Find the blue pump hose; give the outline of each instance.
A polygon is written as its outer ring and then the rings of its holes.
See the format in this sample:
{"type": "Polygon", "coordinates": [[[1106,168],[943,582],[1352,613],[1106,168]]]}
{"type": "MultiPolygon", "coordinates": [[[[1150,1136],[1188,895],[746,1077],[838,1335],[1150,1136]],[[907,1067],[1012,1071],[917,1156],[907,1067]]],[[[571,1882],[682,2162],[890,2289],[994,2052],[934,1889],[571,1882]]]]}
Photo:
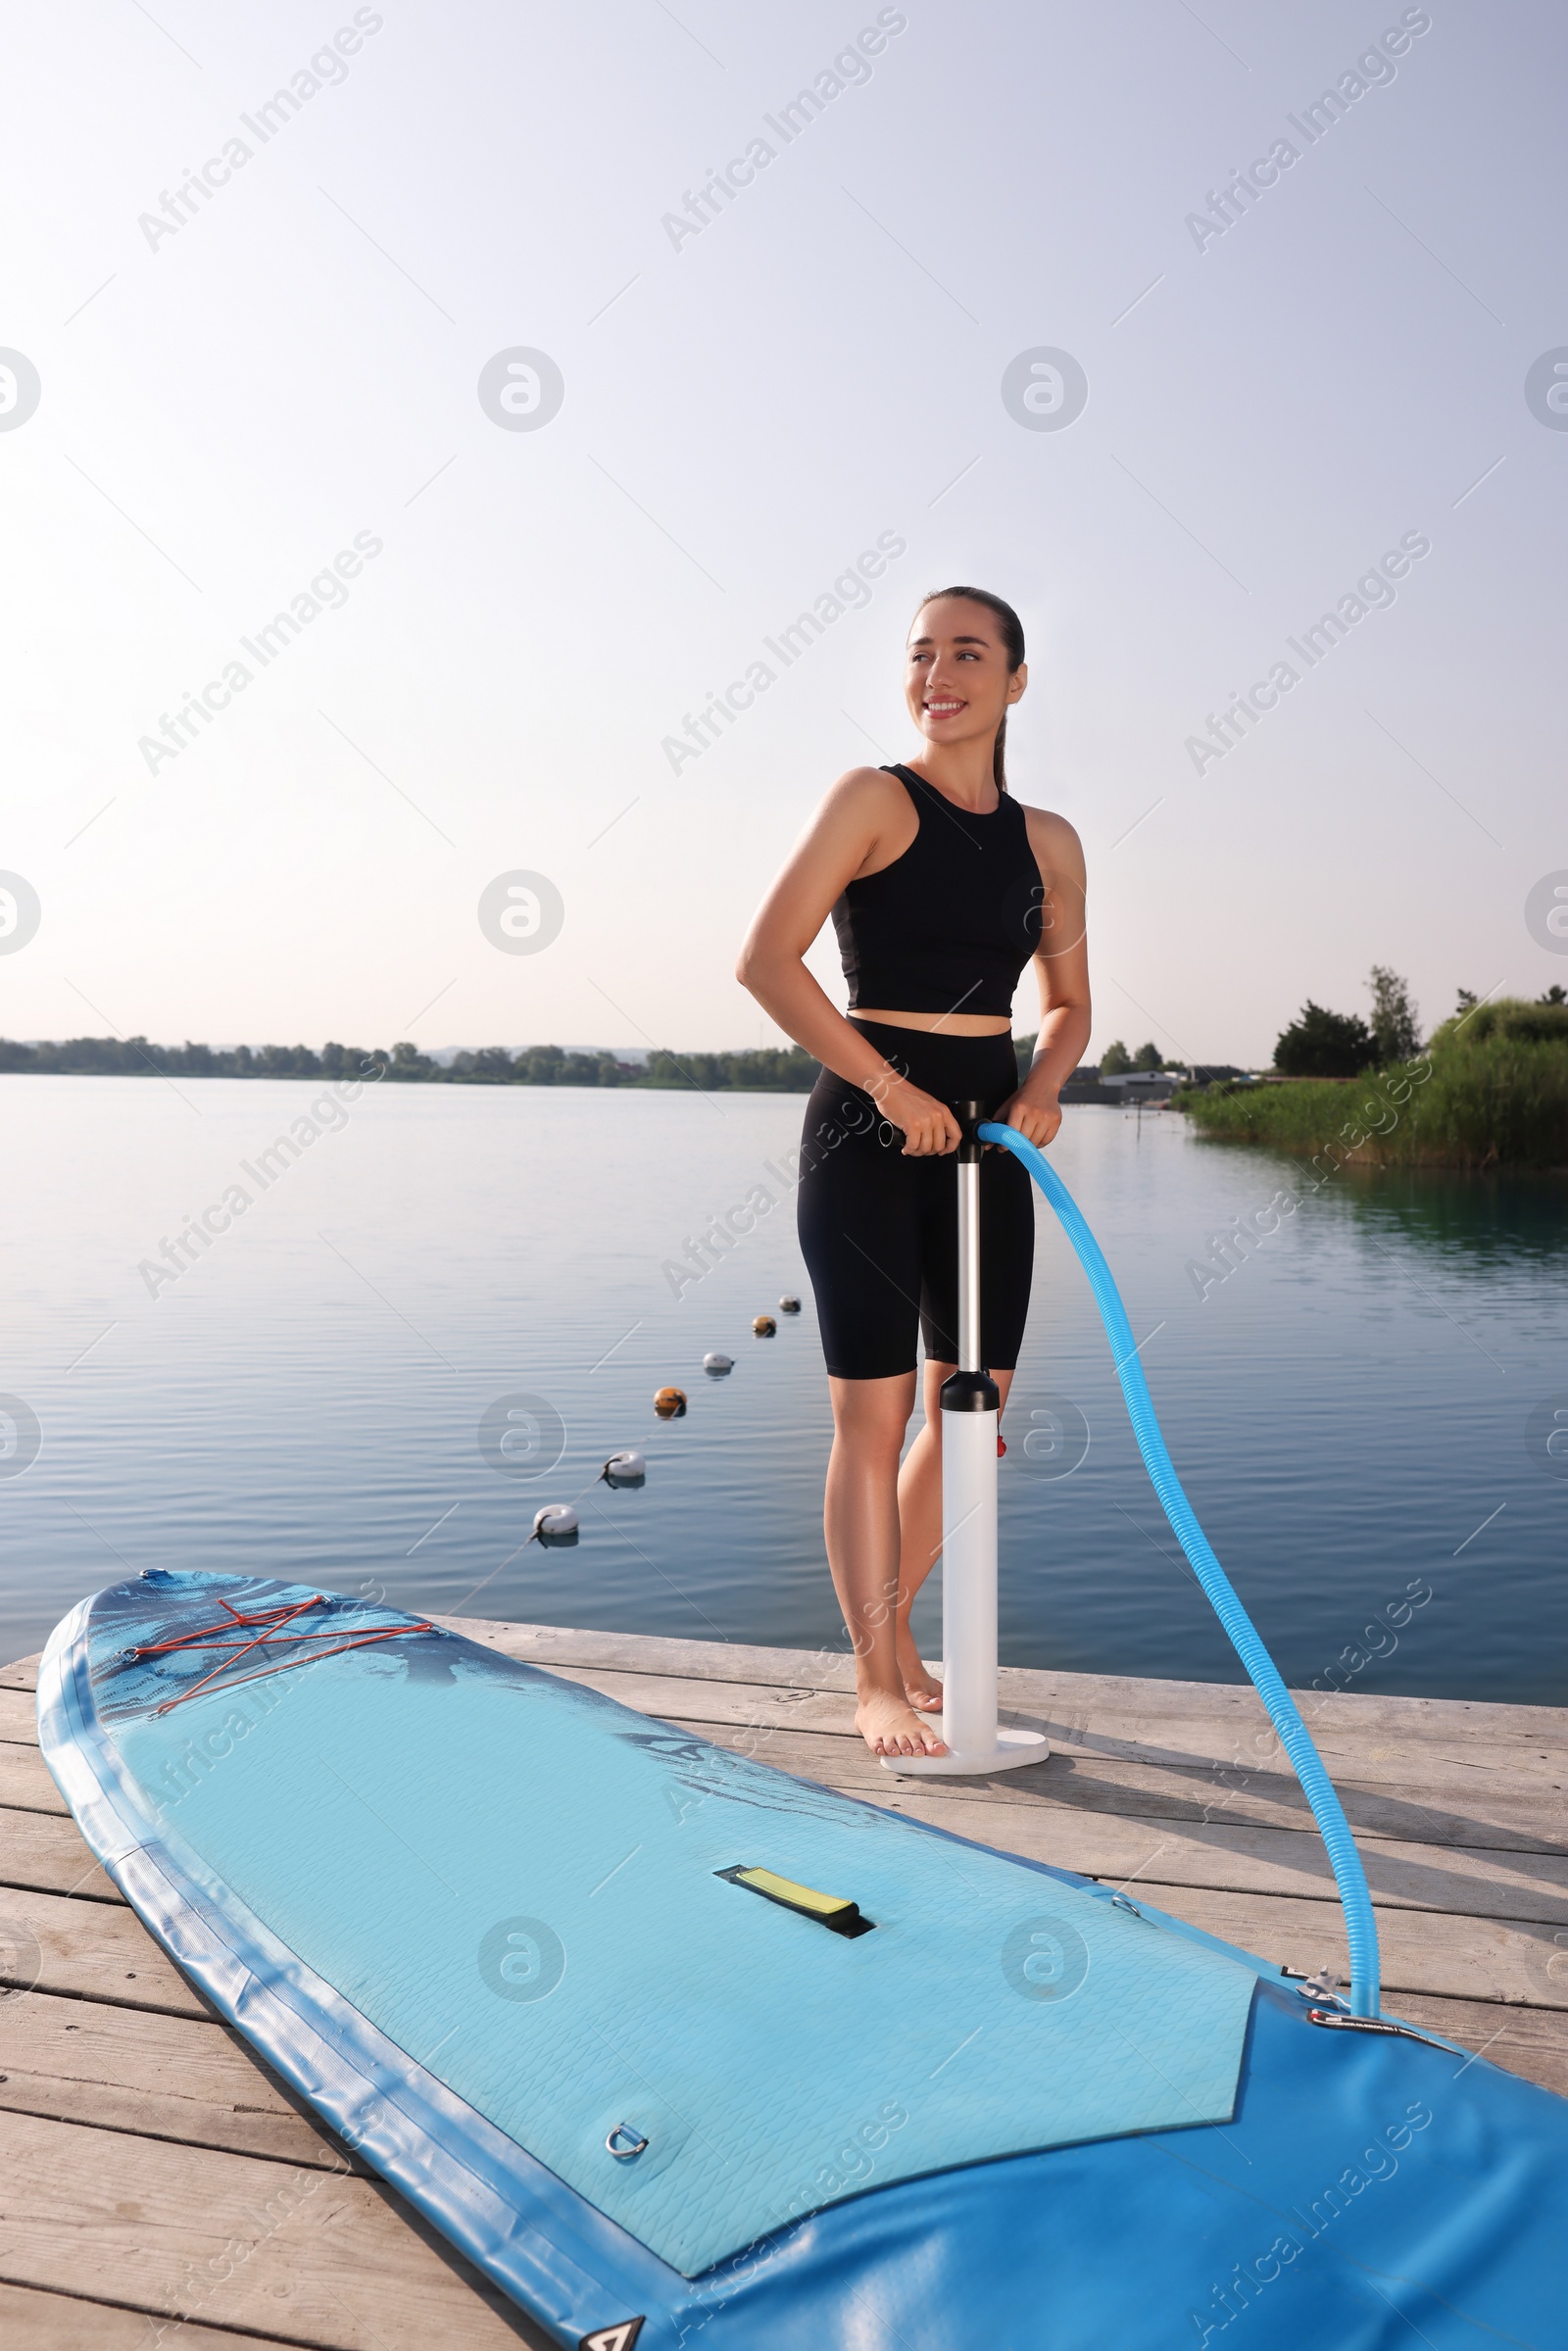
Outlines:
{"type": "Polygon", "coordinates": [[[1011,1127],[987,1121],[978,1130],[981,1141],[1007,1149],[1028,1168],[1054,1211],[1088,1276],[1107,1335],[1140,1451],[1173,1532],[1262,1701],[1306,1796],[1333,1868],[1346,1922],[1351,1973],[1350,2006],[1354,2016],[1375,2018],[1379,2015],[1380,1976],[1377,1929],[1363,1867],[1339,1799],[1309,1733],[1262,1641],[1212,1549],[1178,1480],[1158,1425],[1124,1305],[1105,1260],[1078,1205],[1040,1151],[1011,1127]]]}

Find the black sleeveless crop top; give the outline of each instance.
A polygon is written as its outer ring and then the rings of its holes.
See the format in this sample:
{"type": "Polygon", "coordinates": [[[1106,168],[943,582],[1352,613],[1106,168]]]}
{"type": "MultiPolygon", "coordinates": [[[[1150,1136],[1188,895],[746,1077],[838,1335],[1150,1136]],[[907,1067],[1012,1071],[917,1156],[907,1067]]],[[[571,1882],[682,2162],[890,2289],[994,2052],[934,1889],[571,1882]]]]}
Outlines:
{"type": "Polygon", "coordinates": [[[849,990],[849,1008],[1010,1016],[1015,984],[1040,942],[1044,889],[1021,807],[1004,792],[996,809],[986,815],[958,809],[905,765],[884,768],[901,779],[914,804],[920,824],[911,846],[886,868],[849,883],[831,911],[849,990]]]}

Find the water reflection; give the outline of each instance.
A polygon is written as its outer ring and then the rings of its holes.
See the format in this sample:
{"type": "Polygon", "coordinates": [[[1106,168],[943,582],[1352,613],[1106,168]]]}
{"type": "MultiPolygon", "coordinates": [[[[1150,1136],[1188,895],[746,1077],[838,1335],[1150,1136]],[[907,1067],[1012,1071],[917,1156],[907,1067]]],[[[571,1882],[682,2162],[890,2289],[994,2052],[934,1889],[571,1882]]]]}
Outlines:
{"type": "MultiPolygon", "coordinates": [[[[24,1467],[0,1484],[0,1636],[10,1656],[35,1649],[76,1596],[148,1566],[196,1564],[382,1592],[394,1605],[723,1641],[843,1646],[822,1552],[820,1506],[831,1416],[784,1168],[803,1111],[796,1098],[399,1088],[368,1091],[345,1128],[276,1179],[220,1241],[151,1297],[135,1270],[310,1101],[310,1086],[198,1081],[199,1119],[166,1089],[134,1080],[5,1077],[13,1288],[0,1388],[35,1417],[24,1467]],[[692,1245],[760,1186],[773,1204],[692,1279],[692,1245]],[[579,1544],[547,1550],[527,1540],[540,1505],[578,1509],[579,1544]],[[617,1491],[600,1477],[606,1457],[629,1446],[647,1455],[646,1485],[617,1491]],[[788,1291],[806,1301],[764,1342],[751,1328],[788,1291]],[[652,1398],[667,1383],[687,1390],[688,1415],[661,1421],[652,1398]],[[508,1475],[497,1475],[480,1433],[504,1422],[508,1475]],[[735,1359],[723,1381],[702,1374],[710,1350],[735,1359]]],[[[1309,1689],[1359,1641],[1354,1687],[1559,1703],[1568,1692],[1568,1494],[1556,1410],[1566,1404],[1563,1188],[1552,1179],[1344,1170],[1206,1288],[1190,1275],[1213,1236],[1303,1180],[1294,1157],[1196,1141],[1182,1118],[1071,1108],[1052,1156],[1098,1233],[1127,1301],[1167,1441],[1200,1518],[1292,1683],[1309,1689]],[[1392,1644],[1361,1638],[1417,1577],[1433,1592],[1392,1644]]],[[[1082,1270],[1042,1203],[1035,1292],[1002,1471],[1002,1647],[1009,1661],[1213,1681],[1240,1675],[1152,1496],[1082,1270]]],[[[935,1577],[918,1623],[930,1647],[941,1638],[935,1577]]]]}
{"type": "Polygon", "coordinates": [[[1533,1268],[1568,1257],[1568,1175],[1541,1170],[1466,1172],[1433,1167],[1377,1168],[1348,1165],[1323,1180],[1302,1157],[1259,1147],[1220,1144],[1195,1138],[1198,1151],[1251,1161],[1260,1172],[1251,1189],[1265,1199],[1273,1186],[1292,1190],[1317,1211],[1338,1211],[1351,1229],[1445,1260],[1456,1271],[1490,1277],[1514,1265],[1533,1268]]]}

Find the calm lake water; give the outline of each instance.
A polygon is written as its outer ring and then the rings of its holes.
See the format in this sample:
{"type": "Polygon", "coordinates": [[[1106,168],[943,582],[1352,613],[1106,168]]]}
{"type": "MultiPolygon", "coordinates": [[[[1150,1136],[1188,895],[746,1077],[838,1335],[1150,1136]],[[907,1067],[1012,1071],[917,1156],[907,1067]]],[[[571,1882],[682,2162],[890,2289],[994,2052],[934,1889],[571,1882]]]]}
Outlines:
{"type": "MultiPolygon", "coordinates": [[[[264,1189],[245,1169],[321,1095],[312,1084],[5,1077],[5,1296],[0,1418],[0,1633],[6,1657],[32,1651],[77,1596],[147,1565],[202,1565],[383,1592],[396,1605],[719,1640],[844,1646],[820,1543],[820,1486],[831,1432],[816,1331],[780,1166],[804,1110],[800,1098],[374,1086],[264,1189]],[[710,1218],[764,1185],[780,1203],[678,1299],[662,1268],[710,1218]],[[137,1265],[238,1183],[253,1204],[155,1297],[137,1265]],[[502,1475],[480,1449],[482,1416],[522,1396],[510,1444],[528,1470],[529,1427],[563,1430],[561,1459],[541,1477],[502,1475]],[[525,1541],[540,1503],[571,1499],[583,1513],[580,1544],[551,1551],[525,1541]],[[650,1456],[646,1489],[614,1493],[594,1480],[607,1453],[631,1445],[650,1456]],[[787,1290],[806,1303],[765,1342],[749,1325],[787,1290]],[[687,1418],[660,1424],[651,1396],[669,1380],[690,1393],[687,1418]],[[735,1356],[727,1381],[704,1377],[707,1348],[735,1356]]],[[[1552,1181],[1341,1174],[1200,1301],[1188,1269],[1217,1230],[1302,1180],[1299,1162],[1195,1140],[1179,1116],[1071,1107],[1053,1157],[1095,1227],[1124,1294],[1170,1448],[1200,1520],[1293,1686],[1336,1675],[1348,1688],[1553,1703],[1568,1701],[1568,1439],[1548,1453],[1541,1407],[1568,1406],[1564,1187],[1552,1181]]],[[[1002,1653],[1012,1663],[1231,1681],[1243,1678],[1169,1533],[1140,1463],[1085,1279],[1041,1201],[1036,1294],[1002,1463],[1002,1653]]],[[[933,1577],[920,1630],[932,1649],[940,1617],[933,1577]]]]}

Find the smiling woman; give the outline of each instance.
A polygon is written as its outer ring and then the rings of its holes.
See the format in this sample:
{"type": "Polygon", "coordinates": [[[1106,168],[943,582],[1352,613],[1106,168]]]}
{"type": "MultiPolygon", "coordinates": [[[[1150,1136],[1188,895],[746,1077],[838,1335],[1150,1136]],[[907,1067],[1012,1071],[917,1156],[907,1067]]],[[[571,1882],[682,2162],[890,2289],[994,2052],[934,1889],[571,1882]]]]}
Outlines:
{"type": "MultiPolygon", "coordinates": [[[[906,701],[922,749],[909,764],[849,770],[828,793],[759,912],[737,973],[776,1021],[824,1066],[806,1112],[798,1204],[801,1241],[816,1296],[836,1426],[823,1513],[828,1556],[858,1663],[858,1728],[876,1754],[944,1753],[929,1723],[943,1696],[912,1644],[908,1610],[941,1546],[941,1384],[956,1367],[956,1104],[974,1102],[1044,1149],[1060,1127],[1059,1091],[1090,1037],[1082,851],[1064,818],[1018,804],[1006,790],[1005,716],[1028,687],[1023,628],[1011,607],[985,590],[955,586],[924,600],[906,645],[906,701]],[[1033,1061],[1021,1087],[1010,1033],[1011,1002],[1023,965],[1034,959],[1042,1008],[1033,1061]],[[850,994],[847,1014],[837,1013],[803,959],[831,913],[850,994]],[[925,1424],[900,1469],[923,1338],[925,1424]]],[[[980,1177],[987,1238],[981,1306],[982,1357],[1004,1400],[1021,1346],[1032,1268],[1034,1220],[1027,1177],[1011,1156],[988,1152],[980,1177]]]]}

